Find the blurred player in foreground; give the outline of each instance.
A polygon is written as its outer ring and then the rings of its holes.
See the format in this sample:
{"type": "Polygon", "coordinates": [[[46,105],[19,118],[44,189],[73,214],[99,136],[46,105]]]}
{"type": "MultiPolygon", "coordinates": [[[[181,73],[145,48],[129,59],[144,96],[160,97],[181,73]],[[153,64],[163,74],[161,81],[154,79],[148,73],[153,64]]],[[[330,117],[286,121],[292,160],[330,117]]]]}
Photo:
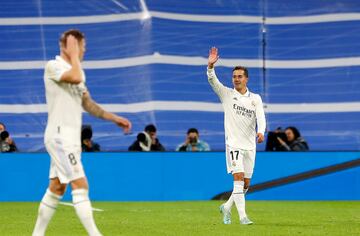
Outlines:
{"type": "Polygon", "coordinates": [[[207,73],[209,82],[215,92],[219,97],[224,110],[225,139],[226,145],[226,157],[227,171],[233,175],[233,190],[232,194],[227,202],[220,206],[220,210],[223,214],[223,224],[231,224],[231,208],[234,202],[238,211],[240,219],[240,223],[247,225],[254,223],[247,217],[245,209],[245,199],[244,195],[249,187],[255,162],[256,146],[256,137],[258,143],[264,142],[264,135],[266,124],[262,101],[260,96],[249,91],[247,87],[248,77],[248,70],[244,67],[238,66],[233,69],[232,81],[234,89],[226,87],[219,81],[215,73],[214,66],[218,59],[218,48],[212,47],[209,52],[207,73]]]}
{"type": "Polygon", "coordinates": [[[131,123],[126,119],[104,110],[96,103],[92,99],[85,85],[85,75],[80,62],[82,61],[85,51],[85,38],[83,33],[77,30],[68,30],[61,35],[60,42],[60,56],[57,56],[55,60],[50,60],[46,65],[44,77],[48,110],[48,120],[44,140],[46,148],[51,158],[50,172],[49,176],[50,180],[48,188],[40,203],[37,221],[33,233],[34,236],[40,236],[44,235],[49,222],[54,214],[60,200],[65,192],[67,184],[70,183],[72,190],[72,198],[75,210],[79,218],[89,235],[101,235],[94,221],[91,205],[88,194],[88,183],[83,168],[81,160],[81,141],[82,111],[83,109],[92,115],[99,118],[111,121],[122,128],[128,133],[131,128],[131,123]]]}

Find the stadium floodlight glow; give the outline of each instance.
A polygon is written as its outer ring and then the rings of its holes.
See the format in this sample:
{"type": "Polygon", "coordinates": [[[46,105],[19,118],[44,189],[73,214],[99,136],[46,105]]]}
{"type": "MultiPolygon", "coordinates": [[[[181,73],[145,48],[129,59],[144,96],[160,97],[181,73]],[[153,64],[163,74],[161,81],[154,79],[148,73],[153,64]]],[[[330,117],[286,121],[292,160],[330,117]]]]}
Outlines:
{"type": "Polygon", "coordinates": [[[141,20],[146,20],[152,17],[151,16],[151,15],[149,11],[143,11],[142,13],[141,20]]]}
{"type": "Polygon", "coordinates": [[[142,13],[141,20],[146,20],[152,17],[151,16],[151,15],[147,7],[145,0],[140,0],[141,10],[142,8],[142,13]]]}

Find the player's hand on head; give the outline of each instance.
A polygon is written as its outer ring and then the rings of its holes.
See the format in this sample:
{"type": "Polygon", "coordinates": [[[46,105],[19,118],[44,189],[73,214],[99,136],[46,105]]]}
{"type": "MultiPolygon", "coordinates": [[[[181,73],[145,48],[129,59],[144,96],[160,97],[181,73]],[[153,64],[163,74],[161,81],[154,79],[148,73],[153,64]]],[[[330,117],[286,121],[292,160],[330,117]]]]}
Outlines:
{"type": "Polygon", "coordinates": [[[262,143],[264,140],[264,135],[261,133],[257,133],[257,143],[262,143]]]}
{"type": "Polygon", "coordinates": [[[79,55],[79,45],[78,41],[73,35],[69,35],[67,38],[66,46],[65,50],[67,54],[71,57],[78,57],[79,55]]]}
{"type": "Polygon", "coordinates": [[[209,66],[213,66],[217,61],[219,59],[218,50],[216,47],[212,47],[209,51],[208,64],[209,66]]]}

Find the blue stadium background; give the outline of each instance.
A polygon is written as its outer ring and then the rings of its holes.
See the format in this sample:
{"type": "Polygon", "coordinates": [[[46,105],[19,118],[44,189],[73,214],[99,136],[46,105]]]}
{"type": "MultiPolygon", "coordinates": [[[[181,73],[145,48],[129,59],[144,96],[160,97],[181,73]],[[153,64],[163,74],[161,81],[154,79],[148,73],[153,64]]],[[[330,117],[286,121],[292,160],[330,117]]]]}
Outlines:
{"type": "MultiPolygon", "coordinates": [[[[58,54],[58,40],[60,33],[69,28],[80,28],[87,36],[86,62],[99,61],[100,69],[88,64],[86,71],[88,87],[96,101],[103,104],[131,104],[163,100],[166,109],[147,108],[145,103],[138,111],[118,112],[132,120],[134,133],[125,137],[113,124],[84,115],[84,123],[91,124],[94,131],[94,139],[101,144],[103,151],[125,151],[146,124],[153,123],[158,127],[158,135],[167,150],[172,150],[184,140],[186,129],[197,126],[203,139],[207,141],[213,150],[224,150],[223,115],[221,111],[199,110],[193,102],[220,103],[206,81],[206,58],[210,46],[218,46],[222,60],[230,63],[217,66],[217,74],[225,84],[231,86],[231,66],[254,61],[259,65],[250,66],[250,90],[261,94],[267,109],[268,130],[289,126],[297,126],[308,141],[312,150],[360,150],[360,78],[360,38],[359,17],[348,20],[333,20],[335,16],[329,15],[327,20],[319,23],[288,23],[286,17],[334,14],[360,13],[360,3],[354,0],[322,1],[291,1],[273,0],[239,1],[223,0],[185,1],[175,0],[171,1],[93,0],[35,1],[21,0],[17,1],[1,0],[0,17],[0,121],[4,122],[21,151],[35,152],[44,150],[43,135],[47,117],[46,112],[29,109],[29,105],[45,105],[44,87],[41,66],[26,68],[26,62],[38,63],[51,59],[58,54]],[[125,62],[132,57],[155,55],[173,55],[175,62],[145,63],[129,66],[120,64],[101,68],[101,61],[121,59],[125,62]],[[97,16],[131,16],[138,13],[145,17],[126,20],[111,20],[96,23],[97,16]],[[261,20],[256,22],[220,22],[230,16],[246,16],[261,20]],[[66,23],[66,18],[81,17],[88,16],[96,22],[76,24],[66,23]],[[351,59],[350,65],[326,66],[326,59],[351,59]],[[191,20],[179,20],[154,16],[159,13],[177,13],[191,20]],[[277,60],[283,62],[299,60],[298,68],[271,64],[277,60]],[[293,105],[294,109],[290,111],[285,108],[275,112],[269,108],[283,104],[293,105]],[[337,109],[321,112],[305,108],[315,104],[321,109],[333,106],[337,109]],[[172,109],[172,102],[188,103],[188,109],[172,109]],[[210,16],[212,22],[192,20],[193,15],[210,16]],[[305,66],[308,60],[321,60],[321,66],[305,66]],[[55,24],[45,23],[52,17],[63,17],[55,24]],[[44,23],[31,23],[34,18],[43,17],[44,23]],[[271,23],[277,17],[285,17],[283,23],[271,23]],[[350,105],[350,111],[341,107],[350,105]],[[146,14],[155,15],[147,19],[146,14]]],[[[265,149],[262,144],[258,150],[265,149]]]]}

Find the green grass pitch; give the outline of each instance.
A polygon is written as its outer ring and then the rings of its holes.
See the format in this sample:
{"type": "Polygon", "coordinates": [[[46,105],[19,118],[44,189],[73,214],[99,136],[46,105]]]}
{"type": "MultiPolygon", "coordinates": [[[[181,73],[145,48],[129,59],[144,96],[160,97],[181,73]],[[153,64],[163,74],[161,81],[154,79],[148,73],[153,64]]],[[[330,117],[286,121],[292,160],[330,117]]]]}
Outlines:
{"type": "MultiPolygon", "coordinates": [[[[94,212],[97,224],[99,228],[105,236],[128,235],[187,235],[252,235],[256,236],[269,235],[279,236],[284,235],[302,235],[306,236],[313,235],[319,236],[324,235],[328,236],[337,235],[341,236],[360,235],[360,202],[338,201],[329,202],[313,201],[247,201],[247,214],[256,224],[248,226],[240,225],[235,207],[233,207],[232,216],[233,225],[223,225],[218,208],[221,202],[217,201],[194,201],[192,202],[93,202],[93,207],[103,209],[103,212],[94,212]]],[[[14,236],[31,235],[37,213],[38,203],[0,202],[0,236],[14,236]]],[[[72,236],[86,234],[75,214],[73,207],[60,205],[47,230],[47,235],[72,236]]]]}

